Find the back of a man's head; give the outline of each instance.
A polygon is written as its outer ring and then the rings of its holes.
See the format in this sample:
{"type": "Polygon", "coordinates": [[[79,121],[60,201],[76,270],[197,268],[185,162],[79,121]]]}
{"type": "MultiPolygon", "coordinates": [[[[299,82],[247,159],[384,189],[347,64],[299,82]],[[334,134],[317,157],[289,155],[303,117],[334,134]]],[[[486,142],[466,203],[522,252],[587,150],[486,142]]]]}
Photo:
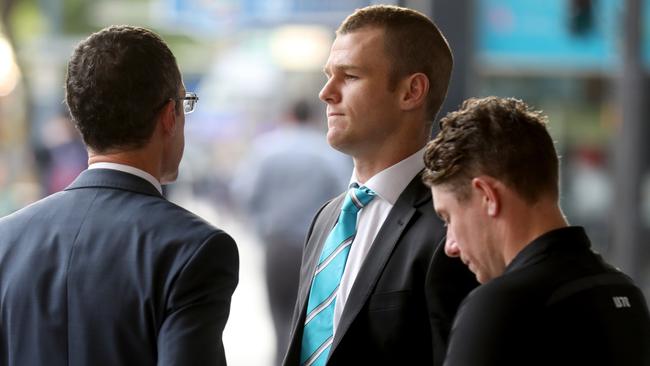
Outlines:
{"type": "Polygon", "coordinates": [[[337,30],[338,35],[348,34],[367,27],[375,27],[385,30],[385,51],[391,64],[391,71],[389,87],[392,91],[396,86],[399,79],[415,73],[423,73],[428,77],[430,85],[426,104],[426,116],[430,123],[434,120],[446,96],[453,64],[452,54],[447,41],[435,24],[423,14],[411,9],[390,5],[374,5],[359,9],[346,18],[337,30]]]}
{"type": "Polygon", "coordinates": [[[165,102],[178,96],[181,80],[175,58],[165,43],[158,35],[144,28],[128,26],[111,26],[91,35],[77,46],[68,65],[66,81],[66,101],[73,120],[88,147],[98,153],[139,148],[149,140],[155,127],[155,117],[165,102]]]}
{"type": "Polygon", "coordinates": [[[429,143],[425,155],[426,172],[423,180],[430,186],[438,185],[445,186],[456,192],[457,199],[462,200],[469,196],[471,179],[480,175],[486,175],[499,179],[531,205],[544,197],[558,199],[558,159],[553,142],[546,128],[547,118],[539,112],[533,110],[521,100],[510,98],[487,97],[482,99],[473,98],[465,101],[460,109],[445,116],[440,123],[441,131],[434,140],[429,143]]]}

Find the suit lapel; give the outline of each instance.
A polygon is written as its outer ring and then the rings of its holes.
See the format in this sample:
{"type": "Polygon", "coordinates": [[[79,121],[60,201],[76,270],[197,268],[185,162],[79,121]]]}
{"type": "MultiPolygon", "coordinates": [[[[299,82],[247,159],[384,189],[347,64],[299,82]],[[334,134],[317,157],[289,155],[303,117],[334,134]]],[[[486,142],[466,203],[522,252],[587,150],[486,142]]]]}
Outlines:
{"type": "Polygon", "coordinates": [[[380,276],[392,252],[408,223],[416,217],[416,208],[430,197],[430,192],[420,181],[419,173],[409,184],[394,205],[377,235],[357,277],[351,290],[334,337],[330,357],[334,353],[337,346],[356,317],[368,299],[380,276]]]}
{"type": "Polygon", "coordinates": [[[341,195],[332,201],[323,211],[319,217],[323,221],[314,226],[314,231],[310,237],[307,247],[311,248],[305,253],[307,254],[305,270],[302,277],[309,280],[304,282],[300,289],[299,298],[301,302],[301,309],[304,310],[309,294],[315,270],[324,244],[327,236],[334,226],[338,218],[338,213],[342,205],[344,195],[341,195]]]}
{"type": "Polygon", "coordinates": [[[299,311],[297,319],[294,319],[292,332],[291,336],[292,342],[289,348],[287,359],[292,360],[284,363],[288,365],[299,364],[300,350],[302,338],[302,331],[306,314],[305,313],[309,294],[315,270],[324,244],[327,237],[337,221],[344,198],[347,192],[345,192],[326,205],[317,217],[312,231],[308,238],[308,241],[304,252],[307,257],[303,259],[303,263],[301,273],[301,282],[297,298],[297,302],[299,311]]]}

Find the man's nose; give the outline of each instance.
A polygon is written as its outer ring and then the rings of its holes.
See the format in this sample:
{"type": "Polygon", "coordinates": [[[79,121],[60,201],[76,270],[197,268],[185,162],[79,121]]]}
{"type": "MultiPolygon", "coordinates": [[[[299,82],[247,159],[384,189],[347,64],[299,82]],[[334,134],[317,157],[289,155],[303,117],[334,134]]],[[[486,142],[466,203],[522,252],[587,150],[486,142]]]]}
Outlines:
{"type": "Polygon", "coordinates": [[[334,104],[340,102],[340,95],[336,89],[335,84],[333,78],[329,78],[319,93],[319,98],[323,101],[328,104],[334,104]]]}
{"type": "Polygon", "coordinates": [[[456,257],[460,256],[460,251],[456,241],[454,238],[448,235],[446,238],[445,243],[445,252],[447,256],[452,257],[456,257]]]}

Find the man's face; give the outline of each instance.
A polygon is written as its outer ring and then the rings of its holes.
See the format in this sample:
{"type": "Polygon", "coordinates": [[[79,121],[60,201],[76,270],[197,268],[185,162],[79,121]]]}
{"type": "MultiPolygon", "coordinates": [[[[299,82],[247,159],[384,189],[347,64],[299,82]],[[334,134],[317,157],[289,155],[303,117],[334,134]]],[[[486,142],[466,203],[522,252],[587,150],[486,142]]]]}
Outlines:
{"type": "Polygon", "coordinates": [[[384,49],[384,30],[376,27],[367,27],[337,37],[332,46],[324,71],[328,79],[318,96],[327,104],[328,130],[327,138],[330,145],[338,150],[355,157],[365,154],[371,154],[381,148],[392,136],[399,126],[398,93],[389,91],[390,63],[384,49]]]}
{"type": "MultiPolygon", "coordinates": [[[[184,151],[184,133],[185,115],[182,106],[183,101],[180,99],[174,107],[174,112],[176,121],[174,134],[171,136],[169,148],[166,150],[163,165],[161,180],[163,183],[167,183],[175,181],[178,175],[178,170],[184,151]],[[179,104],[181,105],[177,108],[175,107],[179,104]]],[[[181,86],[178,97],[184,97],[186,91],[184,85],[181,86]]]]}
{"type": "Polygon", "coordinates": [[[484,283],[502,274],[505,267],[502,253],[498,249],[498,241],[492,233],[490,219],[480,193],[477,189],[471,189],[471,195],[467,200],[459,201],[455,193],[443,185],[434,185],[431,189],[436,212],[445,223],[447,230],[445,246],[445,253],[451,257],[459,257],[462,261],[476,276],[478,282],[484,283]]]}

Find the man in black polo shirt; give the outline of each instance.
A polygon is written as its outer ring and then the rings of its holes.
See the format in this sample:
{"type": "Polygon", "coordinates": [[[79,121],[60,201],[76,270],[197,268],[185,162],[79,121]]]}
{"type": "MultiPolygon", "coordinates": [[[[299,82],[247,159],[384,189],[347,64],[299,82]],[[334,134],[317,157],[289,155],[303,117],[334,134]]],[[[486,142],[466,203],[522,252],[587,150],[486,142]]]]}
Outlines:
{"type": "Polygon", "coordinates": [[[583,228],[568,225],[558,204],[558,158],[551,138],[546,129],[546,117],[530,108],[520,100],[490,97],[466,101],[459,111],[450,113],[441,122],[441,133],[428,145],[425,155],[425,182],[431,187],[435,209],[448,228],[445,250],[448,256],[460,257],[482,284],[466,298],[454,322],[445,365],[650,365],[650,317],[644,296],[629,277],[606,263],[590,249],[590,242],[583,228]]]}

